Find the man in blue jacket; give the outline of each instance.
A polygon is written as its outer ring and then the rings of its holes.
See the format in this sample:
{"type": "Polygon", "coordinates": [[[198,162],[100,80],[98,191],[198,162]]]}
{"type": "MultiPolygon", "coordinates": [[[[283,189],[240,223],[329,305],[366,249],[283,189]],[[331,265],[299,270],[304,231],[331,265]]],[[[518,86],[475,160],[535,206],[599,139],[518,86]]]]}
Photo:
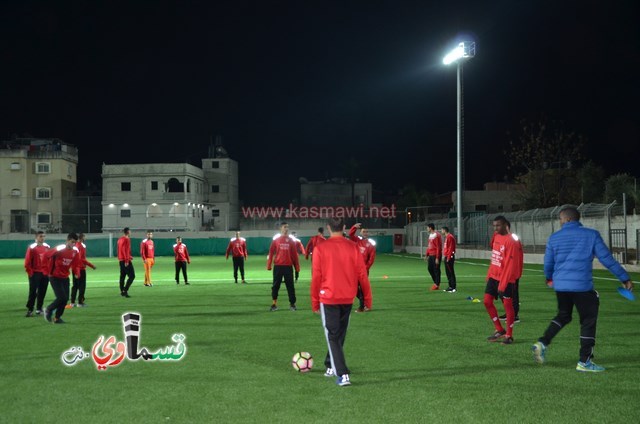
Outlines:
{"type": "Polygon", "coordinates": [[[594,256],[631,291],[633,286],[629,276],[622,266],[614,259],[598,231],[585,227],[579,222],[580,214],[577,208],[573,206],[562,207],[559,215],[561,226],[560,230],[551,235],[547,243],[544,261],[544,271],[547,283],[555,288],[558,304],[558,311],[545,332],[532,347],[534,361],[544,364],[546,348],[563,327],[571,322],[573,306],[575,305],[579,315],[581,324],[580,337],[580,359],[575,370],[585,372],[601,372],[606,369],[592,362],[599,305],[599,297],[593,286],[592,264],[594,256]]]}

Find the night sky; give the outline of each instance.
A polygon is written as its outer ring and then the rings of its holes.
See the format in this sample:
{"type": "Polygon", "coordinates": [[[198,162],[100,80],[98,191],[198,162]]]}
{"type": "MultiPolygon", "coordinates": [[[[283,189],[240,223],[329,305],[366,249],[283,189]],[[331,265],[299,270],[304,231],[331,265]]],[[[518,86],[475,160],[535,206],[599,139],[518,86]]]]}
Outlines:
{"type": "Polygon", "coordinates": [[[231,157],[240,163],[240,196],[245,205],[281,203],[299,196],[298,177],[316,180],[346,175],[350,157],[358,163],[356,176],[382,190],[396,190],[409,183],[438,193],[456,189],[456,68],[442,66],[442,57],[462,39],[476,41],[476,57],[464,65],[466,188],[479,190],[485,181],[502,180],[508,171],[504,160],[509,131],[518,132],[520,119],[547,116],[590,140],[585,155],[603,166],[609,174],[624,172],[638,175],[640,136],[640,8],[637,1],[515,1],[199,1],[13,1],[0,3],[0,138],[9,139],[12,134],[61,139],[80,148],[79,186],[100,179],[101,163],[189,162],[200,167],[211,139],[219,134],[231,157]]]}

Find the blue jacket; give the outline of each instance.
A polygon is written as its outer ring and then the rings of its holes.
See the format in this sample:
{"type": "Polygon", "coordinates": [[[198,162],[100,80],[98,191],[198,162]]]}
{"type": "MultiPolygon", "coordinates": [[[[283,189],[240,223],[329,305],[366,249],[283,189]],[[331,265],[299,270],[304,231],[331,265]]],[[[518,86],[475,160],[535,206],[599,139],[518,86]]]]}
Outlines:
{"type": "Polygon", "coordinates": [[[547,279],[552,280],[554,289],[559,292],[584,292],[594,290],[592,273],[593,258],[597,257],[600,262],[622,282],[629,280],[629,276],[622,266],[614,259],[598,231],[583,226],[580,222],[571,221],[564,224],[560,230],[551,235],[547,243],[544,261],[544,272],[547,279]]]}

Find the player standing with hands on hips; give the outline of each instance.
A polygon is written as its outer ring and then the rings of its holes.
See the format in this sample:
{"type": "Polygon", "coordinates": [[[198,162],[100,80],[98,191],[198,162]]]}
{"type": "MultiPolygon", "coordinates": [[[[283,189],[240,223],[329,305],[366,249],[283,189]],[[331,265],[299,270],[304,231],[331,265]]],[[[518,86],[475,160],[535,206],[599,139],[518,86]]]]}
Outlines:
{"type": "Polygon", "coordinates": [[[350,315],[359,284],[362,288],[365,304],[368,309],[372,309],[372,297],[371,288],[363,258],[357,246],[351,241],[344,238],[343,233],[345,226],[342,218],[330,218],[328,226],[331,236],[324,242],[315,247],[312,265],[313,269],[310,293],[313,313],[321,313],[328,349],[328,353],[325,359],[326,377],[337,376],[337,385],[342,386],[351,385],[350,372],[347,366],[343,348],[349,323],[350,315]]]}
{"type": "Polygon", "coordinates": [[[624,268],[614,259],[598,231],[583,226],[580,222],[580,213],[575,206],[565,206],[559,213],[561,229],[550,236],[547,243],[544,260],[544,273],[548,284],[555,289],[558,305],[558,311],[543,335],[532,347],[534,361],[544,364],[547,347],[562,328],[571,322],[574,304],[578,312],[580,320],[580,357],[576,367],[577,372],[601,372],[606,369],[592,362],[596,336],[596,329],[599,307],[599,296],[593,285],[593,260],[595,256],[602,264],[621,281],[626,289],[633,290],[633,284],[624,268]]]}
{"type": "Polygon", "coordinates": [[[244,269],[244,263],[248,255],[246,244],[246,240],[240,236],[240,232],[236,232],[235,237],[231,238],[228,246],[226,250],[226,260],[228,260],[229,254],[232,253],[233,267],[233,274],[235,283],[238,284],[238,269],[240,272],[242,284],[246,284],[244,269]]]}

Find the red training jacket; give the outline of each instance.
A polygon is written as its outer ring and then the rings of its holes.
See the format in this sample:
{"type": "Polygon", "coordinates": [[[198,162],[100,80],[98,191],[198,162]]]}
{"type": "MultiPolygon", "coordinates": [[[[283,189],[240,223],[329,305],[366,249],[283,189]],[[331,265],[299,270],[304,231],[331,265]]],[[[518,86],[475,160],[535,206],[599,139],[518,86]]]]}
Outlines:
{"type": "Polygon", "coordinates": [[[176,262],[185,262],[190,263],[190,259],[187,247],[184,243],[180,242],[181,243],[174,244],[173,247],[176,262]]]}
{"type": "Polygon", "coordinates": [[[234,237],[230,239],[229,244],[227,248],[225,257],[228,258],[230,253],[232,254],[232,257],[243,257],[246,259],[248,255],[246,244],[246,240],[242,237],[238,238],[234,237]]]}
{"type": "Polygon", "coordinates": [[[123,236],[118,239],[117,246],[117,251],[118,261],[131,262],[133,258],[131,254],[131,242],[129,237],[123,236]]]}
{"type": "Polygon", "coordinates": [[[492,254],[491,259],[491,263],[488,270],[487,279],[491,278],[499,282],[498,291],[504,291],[509,283],[514,283],[522,274],[522,262],[519,255],[522,251],[521,246],[511,234],[502,235],[495,233],[493,239],[492,254]]]}
{"type": "Polygon", "coordinates": [[[41,246],[36,243],[32,243],[32,244],[28,246],[25,257],[25,263],[24,261],[25,270],[30,278],[34,272],[40,272],[47,276],[48,272],[47,262],[44,257],[45,252],[49,250],[50,246],[44,242],[41,246]]]}
{"type": "Polygon", "coordinates": [[[95,266],[90,262],[86,259],[86,245],[83,243],[78,241],[75,246],[79,251],[81,264],[81,270],[85,270],[87,266],[91,267],[91,268],[95,269],[95,266]]]}
{"type": "Polygon", "coordinates": [[[353,242],[342,237],[332,237],[318,245],[314,250],[312,266],[312,280],[310,290],[312,309],[316,313],[320,308],[320,303],[333,305],[338,304],[353,304],[353,300],[357,293],[359,282],[364,295],[365,306],[371,310],[372,304],[372,294],[369,280],[363,258],[357,247],[353,242]]]}
{"type": "Polygon", "coordinates": [[[155,259],[154,243],[152,239],[145,238],[141,243],[140,246],[140,251],[143,261],[146,261],[147,258],[151,259],[155,259]]]}
{"type": "Polygon", "coordinates": [[[307,244],[306,249],[305,259],[309,259],[309,255],[312,255],[313,249],[320,243],[326,240],[326,238],[322,235],[319,234],[310,238],[307,244]]]}
{"type": "Polygon", "coordinates": [[[441,236],[438,232],[430,233],[429,238],[428,244],[426,252],[426,256],[434,256],[438,258],[442,257],[442,241],[441,236]]]}
{"type": "Polygon", "coordinates": [[[299,258],[296,246],[296,239],[290,236],[277,235],[273,240],[270,247],[267,262],[267,270],[272,270],[272,265],[285,266],[294,266],[296,272],[300,272],[299,258]]]}
{"type": "Polygon", "coordinates": [[[357,244],[359,251],[363,257],[367,271],[369,271],[375,260],[376,254],[376,245],[375,241],[367,238],[366,239],[356,235],[357,228],[354,225],[349,232],[349,238],[357,244]]]}
{"type": "Polygon", "coordinates": [[[445,238],[443,250],[443,256],[444,256],[446,260],[450,260],[455,254],[456,248],[456,240],[454,236],[450,233],[447,233],[445,238]]]}
{"type": "Polygon", "coordinates": [[[44,256],[48,261],[48,273],[51,277],[63,279],[69,278],[69,270],[71,269],[74,275],[79,276],[81,269],[80,251],[75,246],[69,250],[64,243],[45,252],[44,256]]]}

